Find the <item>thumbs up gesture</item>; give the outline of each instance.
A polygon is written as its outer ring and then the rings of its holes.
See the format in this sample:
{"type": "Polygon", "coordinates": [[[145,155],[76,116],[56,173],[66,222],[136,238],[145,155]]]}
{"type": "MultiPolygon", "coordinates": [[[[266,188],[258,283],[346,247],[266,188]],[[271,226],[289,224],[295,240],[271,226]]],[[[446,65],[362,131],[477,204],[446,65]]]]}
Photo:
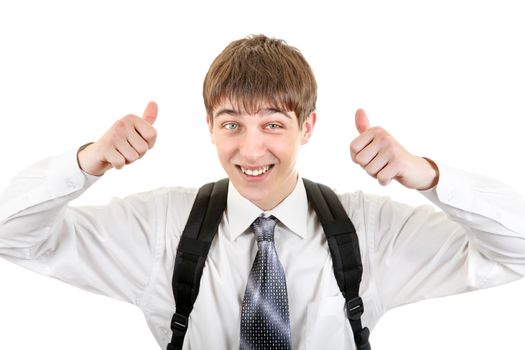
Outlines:
{"type": "Polygon", "coordinates": [[[387,131],[380,127],[371,127],[368,119],[363,109],[358,109],[355,115],[355,124],[359,135],[351,142],[350,147],[351,157],[353,161],[361,166],[368,174],[377,179],[382,186],[388,185],[394,179],[403,185],[408,188],[422,190],[429,189],[437,184],[439,177],[439,172],[435,163],[429,159],[416,156],[410,153],[397,142],[387,131]]]}
{"type": "Polygon", "coordinates": [[[80,151],[77,155],[78,163],[81,169],[87,173],[96,176],[101,176],[108,170],[112,168],[120,169],[129,164],[139,159],[150,149],[154,146],[156,139],[157,133],[153,125],[157,117],[158,111],[158,105],[154,102],[150,102],[147,106],[141,118],[135,115],[128,115],[116,121],[106,133],[97,141],[89,145],[80,151]]]}

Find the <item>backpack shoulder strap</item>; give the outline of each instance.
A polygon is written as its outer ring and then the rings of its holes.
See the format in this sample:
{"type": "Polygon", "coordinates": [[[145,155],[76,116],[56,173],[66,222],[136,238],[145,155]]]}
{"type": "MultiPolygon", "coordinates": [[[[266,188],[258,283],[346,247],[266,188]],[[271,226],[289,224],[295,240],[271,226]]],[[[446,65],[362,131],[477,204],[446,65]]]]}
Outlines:
{"type": "MultiPolygon", "coordinates": [[[[224,179],[214,183],[206,184],[200,188],[190,213],[189,217],[178,246],[172,283],[176,306],[176,311],[172,318],[171,327],[173,334],[171,342],[166,350],[181,350],[188,325],[188,318],[198,294],[202,273],[207,255],[226,206],[228,186],[228,179],[224,179]]],[[[347,315],[354,334],[354,339],[358,350],[372,350],[368,341],[369,335],[368,327],[363,328],[360,319],[363,312],[363,304],[359,294],[359,289],[362,273],[362,267],[358,239],[353,225],[348,217],[337,196],[329,187],[303,179],[308,199],[316,212],[327,238],[334,267],[334,273],[339,287],[345,298],[347,315]]]]}
{"type": "Polygon", "coordinates": [[[358,350],[371,350],[369,339],[369,331],[367,327],[362,327],[361,319],[364,309],[362,300],[359,296],[359,289],[363,271],[358,239],[355,228],[348,216],[336,194],[327,186],[303,179],[308,199],[317,215],[325,233],[333,262],[334,272],[338,285],[345,299],[346,313],[353,331],[355,343],[358,350]]]}
{"type": "Polygon", "coordinates": [[[226,206],[228,187],[228,179],[223,179],[215,183],[208,183],[200,188],[189,215],[186,225],[179,242],[172,281],[172,285],[176,308],[171,323],[173,334],[171,342],[166,350],[178,350],[182,348],[188,324],[188,319],[199,291],[200,282],[206,258],[213,239],[216,233],[226,206]]]}

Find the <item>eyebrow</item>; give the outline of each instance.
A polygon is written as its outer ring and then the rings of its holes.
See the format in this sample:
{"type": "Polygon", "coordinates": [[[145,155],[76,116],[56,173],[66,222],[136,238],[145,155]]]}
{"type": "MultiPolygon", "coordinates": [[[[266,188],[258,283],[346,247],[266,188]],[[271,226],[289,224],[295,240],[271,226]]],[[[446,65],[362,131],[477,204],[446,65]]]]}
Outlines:
{"type": "MultiPolygon", "coordinates": [[[[275,108],[262,108],[258,113],[264,116],[275,113],[281,114],[290,119],[292,119],[290,115],[286,112],[275,108]]],[[[222,108],[214,114],[214,118],[216,118],[224,114],[227,114],[233,116],[238,116],[242,113],[234,109],[228,108],[222,108]]]]}
{"type": "Polygon", "coordinates": [[[268,108],[261,109],[259,113],[260,113],[263,115],[272,114],[276,113],[281,114],[290,119],[292,119],[290,115],[286,112],[276,108],[270,108],[272,107],[268,108]]]}
{"type": "Polygon", "coordinates": [[[233,109],[227,108],[222,108],[214,114],[214,118],[216,118],[221,115],[224,114],[226,114],[234,116],[238,116],[240,113],[237,111],[233,109]]]}

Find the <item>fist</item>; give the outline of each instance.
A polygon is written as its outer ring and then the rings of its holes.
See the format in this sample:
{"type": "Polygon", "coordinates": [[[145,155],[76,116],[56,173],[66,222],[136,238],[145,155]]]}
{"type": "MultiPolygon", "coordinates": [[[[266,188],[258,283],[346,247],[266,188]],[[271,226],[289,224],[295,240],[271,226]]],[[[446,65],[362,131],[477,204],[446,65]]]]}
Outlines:
{"type": "Polygon", "coordinates": [[[112,168],[119,169],[143,157],[146,152],[154,146],[157,137],[157,133],[153,125],[157,117],[158,107],[155,102],[150,102],[147,106],[141,118],[135,115],[128,115],[115,122],[109,130],[98,140],[80,151],[77,156],[80,168],[87,173],[96,176],[101,176],[108,170],[112,168]]]}
{"type": "Polygon", "coordinates": [[[403,185],[408,188],[422,190],[428,189],[436,185],[438,180],[439,174],[437,167],[434,162],[428,159],[416,156],[410,153],[395,140],[387,131],[380,127],[371,127],[367,117],[364,111],[360,109],[356,112],[355,120],[356,127],[360,135],[351,142],[350,147],[351,157],[353,161],[359,165],[371,176],[377,179],[382,186],[388,185],[394,179],[403,185]]]}

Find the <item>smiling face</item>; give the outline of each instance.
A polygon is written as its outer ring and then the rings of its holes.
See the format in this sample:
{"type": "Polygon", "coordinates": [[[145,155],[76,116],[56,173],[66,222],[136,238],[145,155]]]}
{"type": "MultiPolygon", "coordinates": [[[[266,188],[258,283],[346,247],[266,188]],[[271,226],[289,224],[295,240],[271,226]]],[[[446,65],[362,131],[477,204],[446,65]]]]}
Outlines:
{"type": "Polygon", "coordinates": [[[246,198],[263,210],[270,210],[276,206],[293,191],[297,181],[296,159],[300,146],[308,142],[315,124],[316,115],[312,112],[299,128],[298,118],[293,111],[283,111],[264,105],[254,115],[234,107],[229,101],[218,105],[213,111],[213,115],[208,117],[208,125],[210,130],[211,138],[217,149],[219,159],[231,182],[242,196],[246,198]]]}

